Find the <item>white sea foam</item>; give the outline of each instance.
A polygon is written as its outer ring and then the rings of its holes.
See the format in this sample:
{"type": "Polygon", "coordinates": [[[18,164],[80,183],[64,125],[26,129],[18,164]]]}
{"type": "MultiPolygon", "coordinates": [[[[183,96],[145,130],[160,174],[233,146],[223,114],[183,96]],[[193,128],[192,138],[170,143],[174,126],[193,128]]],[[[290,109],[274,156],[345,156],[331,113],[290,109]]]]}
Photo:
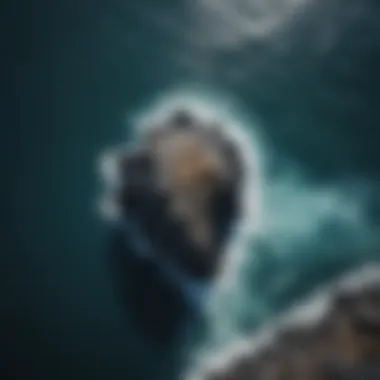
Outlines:
{"type": "MultiPolygon", "coordinates": [[[[129,120],[135,127],[135,137],[165,120],[172,111],[179,108],[185,108],[192,112],[203,121],[221,121],[221,128],[227,128],[225,132],[240,145],[247,167],[248,176],[242,197],[246,213],[229,246],[223,273],[217,281],[215,295],[209,304],[208,311],[211,331],[207,340],[195,353],[195,367],[202,368],[208,362],[207,367],[220,361],[215,352],[221,351],[224,358],[224,347],[241,341],[242,332],[239,326],[242,319],[263,319],[270,315],[270,306],[265,296],[249,288],[250,274],[257,263],[258,252],[254,251],[252,241],[259,239],[264,242],[274,255],[277,263],[285,263],[293,257],[301,257],[305,266],[309,252],[320,254],[322,259],[341,250],[360,250],[363,255],[378,244],[378,235],[367,220],[367,201],[370,187],[365,183],[324,184],[320,185],[309,183],[303,179],[302,171],[289,165],[274,153],[272,149],[262,137],[262,129],[256,120],[241,117],[245,113],[234,100],[195,86],[184,86],[163,94],[150,104],[129,115],[129,120]],[[267,171],[267,162],[272,158],[278,165],[277,176],[271,176],[267,171]]],[[[295,266],[285,266],[280,273],[268,273],[266,288],[281,288],[294,279],[302,268],[295,266]]],[[[102,162],[103,177],[114,187],[118,184],[112,151],[102,162]]],[[[309,311],[309,315],[317,315],[316,310],[323,310],[325,303],[324,296],[320,296],[312,307],[302,308],[309,311]]],[[[250,350],[258,344],[244,340],[236,345],[250,350]]],[[[270,338],[273,327],[266,330],[256,342],[270,338]]],[[[234,355],[242,350],[233,349],[234,355]]]]}
{"type": "MultiPolygon", "coordinates": [[[[202,112],[210,118],[215,115],[231,128],[228,132],[238,136],[248,164],[253,162],[253,166],[247,168],[252,171],[245,190],[244,201],[248,211],[244,222],[231,242],[225,264],[225,269],[216,282],[217,291],[208,307],[210,333],[206,341],[195,352],[195,363],[206,361],[210,363],[219,362],[218,355],[214,356],[215,352],[235,341],[240,341],[242,333],[240,328],[241,320],[263,318],[270,314],[270,306],[264,296],[249,288],[250,277],[256,264],[258,252],[253,249],[255,239],[260,239],[274,253],[277,264],[299,256],[304,264],[312,263],[313,256],[319,251],[322,259],[336,253],[338,248],[349,254],[359,249],[364,254],[378,244],[377,234],[367,219],[367,204],[370,188],[367,183],[322,184],[318,185],[305,181],[301,171],[275,156],[279,174],[272,176],[268,173],[266,165],[269,155],[274,156],[273,151],[261,137],[261,128],[255,122],[239,117],[239,107],[232,107],[228,99],[212,98],[202,93],[177,91],[160,99],[158,110],[164,104],[169,108],[184,105],[202,112]]],[[[280,274],[268,274],[267,284],[268,288],[280,288],[296,278],[300,267],[285,266],[280,274]]],[[[310,315],[317,315],[316,309],[322,310],[326,302],[320,296],[311,309],[310,315]]],[[[237,346],[251,349],[252,345],[244,341],[237,346]]],[[[270,336],[269,329],[262,336],[270,336]]]]}
{"type": "Polygon", "coordinates": [[[238,111],[236,102],[231,98],[198,86],[184,85],[164,93],[147,106],[131,114],[131,119],[137,135],[145,133],[147,128],[152,128],[164,122],[176,109],[187,109],[206,125],[215,125],[221,128],[226,135],[239,146],[246,169],[246,184],[242,187],[244,208],[244,213],[239,231],[249,233],[255,230],[259,230],[260,222],[260,196],[259,192],[260,174],[264,165],[262,161],[263,157],[259,150],[262,145],[258,128],[250,128],[241,120],[235,116],[238,111]]]}
{"type": "Polygon", "coordinates": [[[311,327],[318,324],[322,319],[331,309],[334,296],[337,292],[351,292],[362,287],[371,286],[375,285],[380,287],[380,265],[377,263],[368,263],[357,269],[346,274],[327,285],[323,286],[307,299],[296,304],[292,308],[276,318],[273,319],[255,334],[249,337],[240,337],[225,347],[221,348],[208,357],[204,358],[200,365],[185,375],[186,380],[201,380],[211,373],[222,373],[228,369],[236,360],[245,357],[252,357],[260,350],[271,345],[279,331],[285,329],[295,327],[311,327]]]}
{"type": "Polygon", "coordinates": [[[210,48],[228,48],[240,46],[247,41],[270,38],[275,34],[279,33],[285,28],[291,25],[293,18],[307,6],[310,0],[258,0],[254,1],[248,0],[194,0],[189,6],[193,16],[195,25],[193,39],[195,43],[204,44],[210,48]]]}

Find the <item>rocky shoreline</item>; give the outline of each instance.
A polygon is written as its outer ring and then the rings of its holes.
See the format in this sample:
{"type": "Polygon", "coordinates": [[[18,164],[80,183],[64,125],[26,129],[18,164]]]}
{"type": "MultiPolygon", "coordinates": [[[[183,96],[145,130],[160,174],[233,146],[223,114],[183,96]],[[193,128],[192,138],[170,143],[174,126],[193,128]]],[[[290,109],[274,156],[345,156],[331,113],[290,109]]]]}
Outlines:
{"type": "Polygon", "coordinates": [[[217,364],[198,375],[196,379],[211,380],[296,380],[380,379],[380,265],[366,265],[359,270],[344,276],[315,297],[312,303],[301,305],[283,319],[274,323],[273,327],[265,328],[262,333],[252,339],[240,343],[229,351],[224,353],[215,361],[217,364]]]}

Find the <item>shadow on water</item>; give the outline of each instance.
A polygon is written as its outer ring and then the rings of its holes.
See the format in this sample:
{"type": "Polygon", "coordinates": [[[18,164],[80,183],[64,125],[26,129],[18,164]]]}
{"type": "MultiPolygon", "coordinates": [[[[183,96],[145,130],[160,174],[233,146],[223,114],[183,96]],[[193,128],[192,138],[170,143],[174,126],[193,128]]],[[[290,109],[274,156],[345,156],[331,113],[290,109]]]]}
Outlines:
{"type": "Polygon", "coordinates": [[[137,328],[149,341],[161,346],[166,346],[173,342],[177,339],[185,320],[190,317],[189,310],[183,297],[178,288],[174,286],[160,273],[159,269],[155,263],[136,256],[127,244],[124,234],[120,231],[113,231],[110,240],[110,246],[108,259],[114,280],[114,288],[127,313],[129,314],[137,328]]]}
{"type": "Polygon", "coordinates": [[[115,228],[110,234],[106,256],[107,263],[116,300],[127,323],[133,331],[138,340],[138,344],[147,347],[142,351],[144,358],[139,359],[147,363],[142,379],[155,377],[175,380],[179,378],[186,365],[188,355],[192,347],[201,336],[204,331],[205,321],[200,312],[193,310],[179,288],[171,283],[169,279],[163,275],[157,263],[143,259],[134,253],[128,245],[125,233],[115,228]],[[152,361],[148,358],[153,355],[152,361]]]}

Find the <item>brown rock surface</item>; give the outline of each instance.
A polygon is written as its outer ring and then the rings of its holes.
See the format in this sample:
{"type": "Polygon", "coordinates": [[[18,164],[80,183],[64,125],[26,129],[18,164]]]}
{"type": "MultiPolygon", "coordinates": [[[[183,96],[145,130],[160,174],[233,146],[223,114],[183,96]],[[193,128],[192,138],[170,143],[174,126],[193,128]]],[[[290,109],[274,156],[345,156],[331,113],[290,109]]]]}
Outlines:
{"type": "Polygon", "coordinates": [[[211,279],[217,272],[225,243],[228,239],[230,228],[239,219],[241,191],[243,176],[243,161],[238,146],[225,131],[213,122],[201,120],[199,116],[184,110],[175,110],[155,126],[144,131],[135,145],[120,151],[116,158],[121,185],[112,195],[122,210],[123,217],[139,228],[144,237],[154,248],[155,254],[163,254],[189,275],[211,279]]]}
{"type": "MultiPolygon", "coordinates": [[[[373,266],[362,270],[359,275],[348,276],[342,283],[330,288],[323,304],[313,317],[315,321],[310,321],[310,316],[305,319],[295,319],[296,314],[290,317],[285,323],[281,323],[272,330],[262,344],[252,346],[241,353],[230,356],[226,355],[221,361],[219,366],[205,371],[205,373],[197,378],[208,380],[303,380],[367,379],[371,380],[380,379],[380,267],[373,266]]],[[[302,315],[302,307],[298,310],[302,315]]]]}

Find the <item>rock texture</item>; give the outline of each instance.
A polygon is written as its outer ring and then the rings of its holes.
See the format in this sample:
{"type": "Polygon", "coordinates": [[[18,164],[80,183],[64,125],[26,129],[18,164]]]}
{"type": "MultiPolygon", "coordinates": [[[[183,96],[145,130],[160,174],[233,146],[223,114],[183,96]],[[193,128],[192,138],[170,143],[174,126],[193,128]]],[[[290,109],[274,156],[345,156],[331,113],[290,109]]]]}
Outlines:
{"type": "Polygon", "coordinates": [[[185,110],[178,110],[169,115],[163,123],[146,131],[136,145],[127,151],[120,153],[117,160],[121,174],[121,185],[115,196],[126,220],[130,223],[138,227],[145,240],[149,242],[155,255],[163,255],[188,275],[199,278],[209,279],[216,275],[225,242],[228,238],[230,228],[239,216],[239,198],[243,172],[241,159],[238,148],[216,125],[207,125],[185,110]]]}
{"type": "Polygon", "coordinates": [[[205,122],[192,113],[182,110],[175,110],[157,125],[147,128],[137,141],[112,153],[113,163],[106,174],[111,174],[113,186],[107,187],[106,200],[111,202],[119,217],[108,255],[111,260],[112,276],[117,280],[116,289],[128,315],[141,333],[160,344],[182,339],[184,330],[189,331],[189,318],[198,321],[190,326],[199,325],[199,317],[203,308],[204,295],[208,294],[222,261],[225,245],[229,238],[231,229],[240,217],[241,190],[244,177],[243,161],[236,143],[217,125],[211,122],[205,122]]]}
{"type": "Polygon", "coordinates": [[[380,267],[375,266],[366,268],[329,289],[317,303],[317,307],[303,306],[286,320],[273,329],[267,330],[261,343],[257,343],[254,338],[240,353],[232,350],[230,355],[225,356],[215,368],[207,370],[200,378],[210,380],[297,380],[380,379],[380,267]]]}

